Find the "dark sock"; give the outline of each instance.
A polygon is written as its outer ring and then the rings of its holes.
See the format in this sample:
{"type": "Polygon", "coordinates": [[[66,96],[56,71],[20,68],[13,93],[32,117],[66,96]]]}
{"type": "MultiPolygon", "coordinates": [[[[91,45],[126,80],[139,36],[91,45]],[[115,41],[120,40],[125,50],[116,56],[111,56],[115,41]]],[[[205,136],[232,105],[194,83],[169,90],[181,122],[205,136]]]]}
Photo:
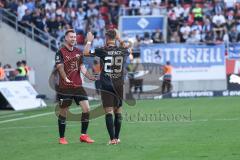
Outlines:
{"type": "Polygon", "coordinates": [[[115,113],[114,125],[115,127],[115,138],[118,139],[119,137],[120,129],[121,129],[122,115],[121,113],[115,113]]]}
{"type": "Polygon", "coordinates": [[[89,112],[85,113],[82,113],[81,121],[82,125],[81,128],[81,132],[82,134],[86,134],[87,132],[89,121],[89,112]]]}
{"type": "Polygon", "coordinates": [[[66,123],[66,117],[64,117],[60,115],[59,115],[58,119],[58,123],[59,133],[60,138],[63,138],[65,133],[66,123]]]}
{"type": "Polygon", "coordinates": [[[114,128],[113,119],[113,115],[111,113],[107,113],[105,116],[105,119],[108,132],[111,140],[115,139],[114,138],[114,128]]]}

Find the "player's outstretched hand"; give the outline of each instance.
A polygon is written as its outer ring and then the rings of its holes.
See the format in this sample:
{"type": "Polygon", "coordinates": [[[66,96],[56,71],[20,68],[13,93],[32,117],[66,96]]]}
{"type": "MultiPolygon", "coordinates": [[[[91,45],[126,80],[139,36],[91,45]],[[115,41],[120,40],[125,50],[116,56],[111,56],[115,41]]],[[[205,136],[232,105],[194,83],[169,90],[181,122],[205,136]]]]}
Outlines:
{"type": "Polygon", "coordinates": [[[87,35],[87,40],[88,42],[92,42],[94,38],[94,35],[90,32],[88,32],[87,35]]]}
{"type": "Polygon", "coordinates": [[[89,78],[89,80],[94,81],[98,80],[96,77],[92,76],[89,78]]]}
{"type": "Polygon", "coordinates": [[[66,76],[65,81],[67,83],[72,83],[72,81],[70,81],[66,76]]]}

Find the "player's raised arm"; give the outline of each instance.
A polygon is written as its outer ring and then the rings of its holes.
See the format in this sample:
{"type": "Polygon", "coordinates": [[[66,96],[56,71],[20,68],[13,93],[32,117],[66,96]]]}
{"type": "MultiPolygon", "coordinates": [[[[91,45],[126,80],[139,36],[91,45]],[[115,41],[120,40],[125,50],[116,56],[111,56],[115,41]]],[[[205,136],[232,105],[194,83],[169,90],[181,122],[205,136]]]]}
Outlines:
{"type": "Polygon", "coordinates": [[[87,42],[84,48],[83,52],[84,56],[90,56],[90,51],[92,42],[94,38],[94,36],[90,31],[89,33],[88,31],[87,35],[86,39],[87,37],[87,42]]]}
{"type": "Polygon", "coordinates": [[[120,44],[121,47],[126,48],[127,48],[127,46],[125,42],[121,40],[119,32],[116,28],[115,30],[116,34],[116,39],[120,44]]]}
{"type": "Polygon", "coordinates": [[[116,28],[115,30],[116,34],[116,39],[120,44],[120,46],[126,49],[128,49],[129,55],[130,60],[133,60],[133,56],[131,47],[132,45],[133,44],[129,41],[128,40],[128,45],[122,40],[121,40],[119,32],[116,28]]]}

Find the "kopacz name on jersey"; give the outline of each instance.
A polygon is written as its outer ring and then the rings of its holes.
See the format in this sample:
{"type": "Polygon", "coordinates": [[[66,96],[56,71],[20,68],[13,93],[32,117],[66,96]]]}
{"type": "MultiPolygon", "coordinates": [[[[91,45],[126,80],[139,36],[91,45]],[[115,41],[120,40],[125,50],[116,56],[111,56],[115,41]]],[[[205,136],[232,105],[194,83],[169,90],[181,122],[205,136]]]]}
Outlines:
{"type": "MultiPolygon", "coordinates": [[[[122,77],[122,68],[123,58],[121,57],[117,57],[116,60],[118,62],[115,62],[115,67],[119,67],[119,69],[116,69],[107,71],[107,69],[106,69],[104,74],[110,78],[113,79],[117,79],[121,77],[122,77]],[[120,65],[116,65],[118,64],[120,63],[120,65]]],[[[113,56],[115,57],[119,55],[122,55],[123,54],[122,51],[107,51],[107,55],[109,56],[113,56]]],[[[106,63],[105,66],[107,66],[106,63]]],[[[106,59],[108,59],[107,57],[106,59]]]]}
{"type": "Polygon", "coordinates": [[[122,53],[122,51],[107,51],[107,54],[110,55],[121,55],[122,53]]]}

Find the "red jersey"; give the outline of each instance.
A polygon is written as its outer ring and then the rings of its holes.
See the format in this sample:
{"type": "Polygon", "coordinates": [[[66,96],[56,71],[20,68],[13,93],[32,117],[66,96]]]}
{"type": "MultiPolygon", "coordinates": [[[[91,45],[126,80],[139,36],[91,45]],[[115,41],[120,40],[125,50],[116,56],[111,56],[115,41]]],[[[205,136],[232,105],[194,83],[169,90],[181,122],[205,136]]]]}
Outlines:
{"type": "Polygon", "coordinates": [[[74,47],[72,51],[71,51],[65,46],[61,48],[57,52],[55,58],[55,64],[63,64],[64,66],[64,70],[67,76],[67,78],[73,83],[68,83],[64,80],[63,80],[61,76],[58,77],[60,77],[59,82],[59,88],[65,88],[63,89],[72,88],[76,88],[81,86],[82,84],[82,80],[80,74],[80,67],[83,62],[82,61],[82,54],[80,50],[79,49],[74,47]]]}

